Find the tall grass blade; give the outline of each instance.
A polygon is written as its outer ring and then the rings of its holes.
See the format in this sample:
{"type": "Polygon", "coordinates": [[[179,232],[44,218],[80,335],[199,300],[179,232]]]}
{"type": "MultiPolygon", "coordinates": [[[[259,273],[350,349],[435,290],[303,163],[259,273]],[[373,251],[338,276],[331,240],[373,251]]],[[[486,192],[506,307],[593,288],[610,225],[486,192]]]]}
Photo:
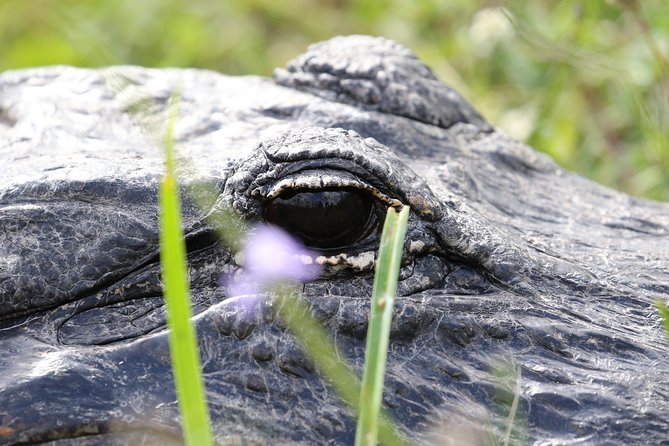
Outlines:
{"type": "Polygon", "coordinates": [[[408,221],[409,209],[406,205],[398,214],[392,207],[388,209],[383,229],[375,276],[366,347],[365,364],[360,395],[360,411],[356,433],[356,446],[369,445],[376,446],[378,441],[379,417],[383,390],[387,351],[395,297],[404,241],[408,221]]]}
{"type": "Polygon", "coordinates": [[[181,222],[181,206],[177,183],[175,178],[173,133],[177,114],[177,96],[173,96],[170,101],[169,114],[164,143],[166,163],[166,172],[160,187],[160,256],[164,293],[168,311],[169,343],[176,390],[182,419],[185,444],[189,446],[208,446],[212,444],[210,424],[204,393],[204,388],[200,370],[200,359],[194,332],[190,321],[191,313],[188,280],[186,272],[186,259],[181,222]]]}

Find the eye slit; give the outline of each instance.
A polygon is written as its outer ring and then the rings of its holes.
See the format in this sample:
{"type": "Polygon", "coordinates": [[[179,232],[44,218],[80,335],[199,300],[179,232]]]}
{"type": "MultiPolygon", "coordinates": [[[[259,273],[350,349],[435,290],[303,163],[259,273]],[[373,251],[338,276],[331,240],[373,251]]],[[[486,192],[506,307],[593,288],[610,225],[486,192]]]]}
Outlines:
{"type": "Polygon", "coordinates": [[[265,204],[264,211],[264,220],[282,228],[301,240],[304,245],[315,249],[328,250],[345,247],[363,239],[373,230],[376,224],[374,198],[368,193],[354,189],[323,189],[319,190],[299,189],[285,192],[265,204]]]}

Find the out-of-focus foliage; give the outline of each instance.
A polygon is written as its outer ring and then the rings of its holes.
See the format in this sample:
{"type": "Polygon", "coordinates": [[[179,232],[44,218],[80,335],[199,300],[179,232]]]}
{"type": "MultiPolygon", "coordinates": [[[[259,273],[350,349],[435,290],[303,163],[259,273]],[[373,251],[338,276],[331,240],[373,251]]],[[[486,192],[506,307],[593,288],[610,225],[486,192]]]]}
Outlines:
{"type": "Polygon", "coordinates": [[[0,70],[58,63],[87,66],[118,64],[204,67],[232,74],[267,74],[304,50],[308,44],[339,34],[362,33],[387,36],[414,50],[441,78],[464,94],[490,121],[512,135],[551,155],[559,164],[634,195],[669,200],[669,15],[666,0],[546,0],[542,2],[474,0],[326,0],[188,0],[85,0],[0,0],[0,70]]]}

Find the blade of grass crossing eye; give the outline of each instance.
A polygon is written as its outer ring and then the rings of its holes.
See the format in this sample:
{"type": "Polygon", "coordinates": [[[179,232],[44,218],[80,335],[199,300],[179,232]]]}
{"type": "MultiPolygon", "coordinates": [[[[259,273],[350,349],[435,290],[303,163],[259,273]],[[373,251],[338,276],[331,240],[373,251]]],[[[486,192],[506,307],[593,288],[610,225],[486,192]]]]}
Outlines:
{"type": "MultiPolygon", "coordinates": [[[[358,401],[360,392],[360,382],[346,361],[340,357],[331,338],[311,314],[308,307],[297,298],[297,290],[275,289],[279,302],[278,311],[280,316],[288,328],[299,341],[305,352],[318,368],[320,374],[330,382],[343,401],[349,405],[355,413],[359,413],[358,401]]],[[[387,417],[382,415],[379,428],[379,437],[384,445],[408,446],[407,442],[400,437],[396,428],[387,417]]]]}
{"type": "Polygon", "coordinates": [[[360,410],[357,427],[355,446],[371,445],[376,446],[378,441],[379,417],[380,413],[387,353],[389,341],[389,337],[400,266],[409,213],[409,207],[405,206],[398,214],[392,207],[388,209],[383,229],[375,275],[367,338],[365,360],[360,397],[360,410]]]}
{"type": "Polygon", "coordinates": [[[209,420],[200,368],[200,358],[194,331],[190,321],[191,311],[186,263],[185,247],[181,223],[181,208],[179,194],[174,172],[173,132],[177,114],[177,96],[173,95],[170,99],[169,114],[164,143],[166,162],[166,172],[160,187],[160,258],[165,299],[167,304],[170,352],[177,396],[182,417],[184,441],[187,446],[208,446],[212,444],[209,420]]]}
{"type": "Polygon", "coordinates": [[[666,337],[669,344],[669,310],[664,302],[660,300],[656,300],[656,306],[660,314],[666,337]]]}

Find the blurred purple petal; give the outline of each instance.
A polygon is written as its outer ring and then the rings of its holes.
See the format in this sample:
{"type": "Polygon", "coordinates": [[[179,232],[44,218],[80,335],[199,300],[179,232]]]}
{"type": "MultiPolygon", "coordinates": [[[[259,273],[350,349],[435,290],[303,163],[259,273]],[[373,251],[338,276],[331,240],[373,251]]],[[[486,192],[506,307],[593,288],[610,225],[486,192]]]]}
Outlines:
{"type": "Polygon", "coordinates": [[[248,235],[243,255],[244,259],[244,269],[234,277],[227,275],[221,275],[219,281],[221,285],[226,287],[226,295],[231,296],[253,295],[260,293],[273,283],[284,281],[295,281],[304,282],[316,279],[320,272],[320,268],[315,262],[315,255],[307,250],[291,236],[281,229],[270,225],[261,225],[248,235]]]}
{"type": "Polygon", "coordinates": [[[255,295],[261,293],[265,284],[248,277],[245,273],[236,278],[230,278],[226,283],[226,293],[228,296],[232,296],[255,295]]]}
{"type": "Polygon", "coordinates": [[[262,277],[264,282],[272,282],[284,280],[304,281],[313,280],[318,276],[319,270],[313,262],[314,256],[286,232],[274,226],[268,225],[260,225],[248,238],[244,253],[246,268],[254,277],[262,277]]]}

